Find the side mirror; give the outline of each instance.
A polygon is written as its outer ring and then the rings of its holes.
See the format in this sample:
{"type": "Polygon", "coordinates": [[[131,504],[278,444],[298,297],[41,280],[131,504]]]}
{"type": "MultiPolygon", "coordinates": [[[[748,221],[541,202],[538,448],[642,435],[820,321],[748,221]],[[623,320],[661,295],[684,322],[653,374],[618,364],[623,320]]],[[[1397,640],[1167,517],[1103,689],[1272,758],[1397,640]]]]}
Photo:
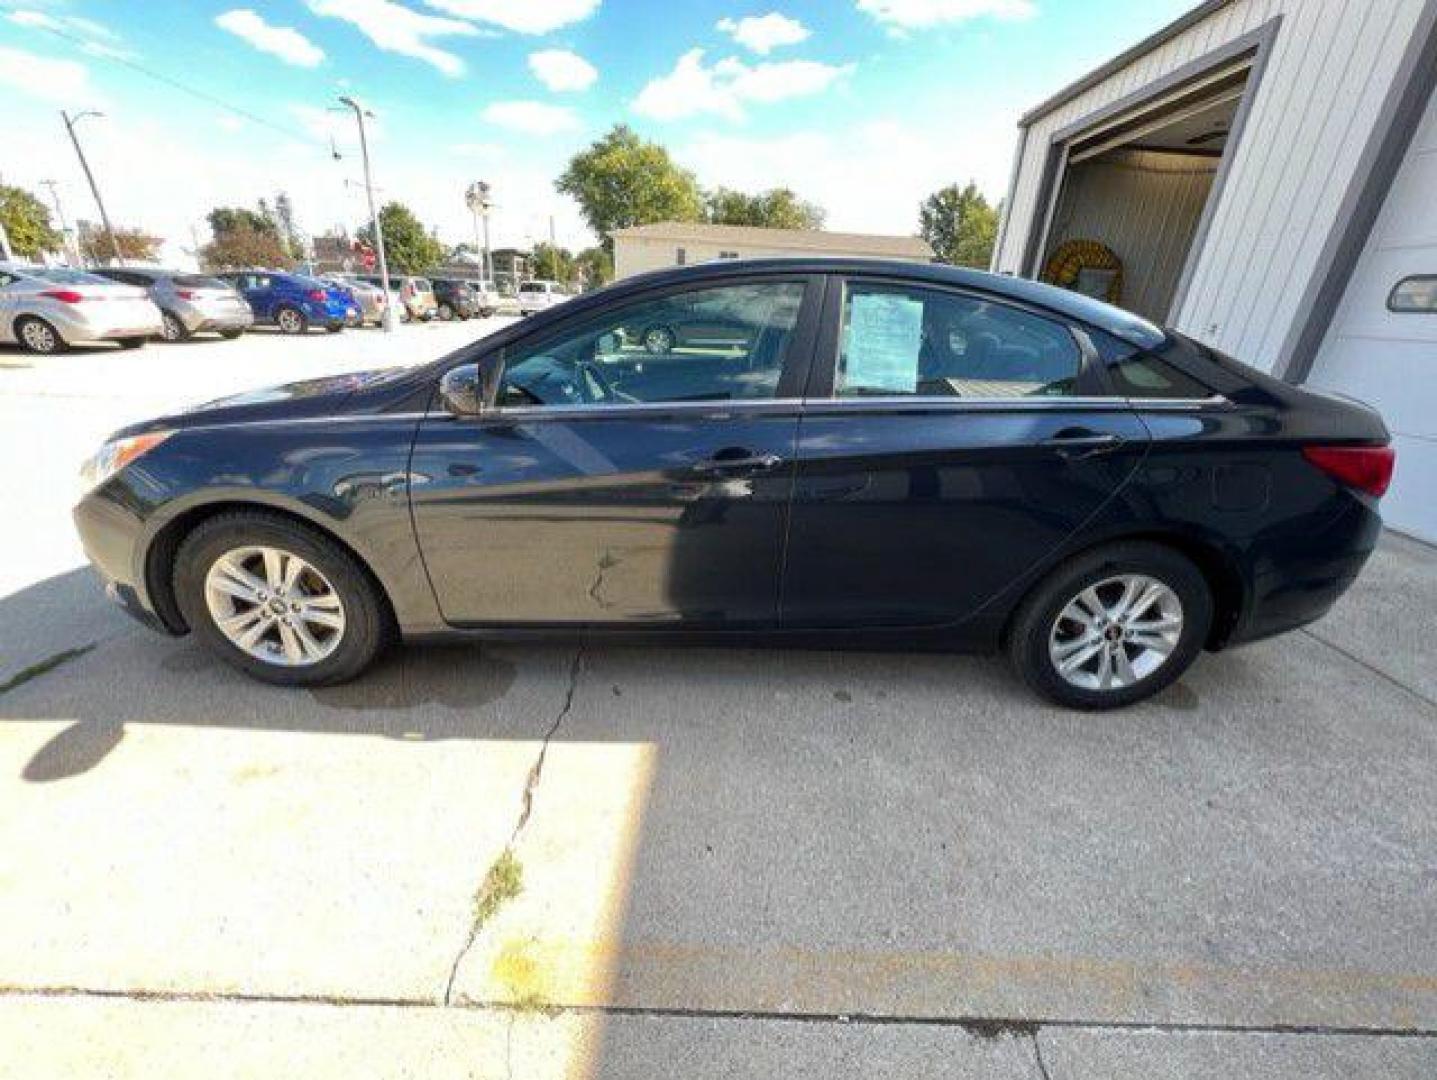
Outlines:
{"type": "Polygon", "coordinates": [[[485,411],[487,399],[481,365],[477,363],[469,363],[453,368],[442,377],[439,387],[439,396],[446,410],[452,415],[460,417],[471,417],[480,415],[485,411]]]}

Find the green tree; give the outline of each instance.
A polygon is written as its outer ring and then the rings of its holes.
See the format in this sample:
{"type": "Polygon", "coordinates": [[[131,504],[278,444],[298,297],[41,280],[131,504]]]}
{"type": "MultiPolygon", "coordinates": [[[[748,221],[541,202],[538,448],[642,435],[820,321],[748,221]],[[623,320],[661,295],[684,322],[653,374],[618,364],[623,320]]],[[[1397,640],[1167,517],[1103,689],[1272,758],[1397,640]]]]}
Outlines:
{"type": "Polygon", "coordinates": [[[817,230],[822,228],[826,216],[821,207],[803,200],[792,190],[785,188],[776,188],[753,195],[722,187],[705,193],[705,216],[707,221],[716,224],[807,230],[817,230]]]}
{"type": "Polygon", "coordinates": [[[28,191],[19,187],[0,184],[0,216],[15,256],[34,259],[44,252],[60,250],[64,245],[63,237],[51,224],[49,211],[39,199],[28,191]]]}
{"type": "Polygon", "coordinates": [[[939,262],[986,270],[990,265],[998,227],[999,209],[990,205],[972,182],[963,187],[950,185],[930,195],[920,206],[920,232],[933,248],[939,262]]]}
{"type": "Polygon", "coordinates": [[[586,288],[597,288],[611,281],[614,275],[614,270],[612,253],[599,244],[579,252],[575,257],[576,271],[580,283],[586,288]]]}
{"type": "Polygon", "coordinates": [[[201,264],[208,270],[236,269],[252,267],[287,268],[293,265],[293,259],[275,221],[263,212],[241,207],[216,207],[206,216],[214,239],[200,250],[201,264]]]}
{"type": "MultiPolygon", "coordinates": [[[[379,223],[383,235],[387,265],[392,274],[422,274],[441,263],[447,254],[444,245],[427,232],[415,214],[401,203],[391,202],[384,205],[379,212],[379,223]]],[[[372,226],[366,224],[358,232],[358,239],[371,246],[375,243],[372,226]]]]}
{"type": "Polygon", "coordinates": [[[702,195],[693,175],[675,164],[664,147],[641,139],[630,127],[621,124],[572,158],[566,170],[555,183],[558,191],[575,198],[589,227],[600,237],[605,250],[612,252],[612,230],[664,221],[697,221],[703,218],[702,195]]]}
{"type": "Polygon", "coordinates": [[[80,221],[78,229],[78,244],[81,257],[88,264],[107,264],[114,260],[114,250],[117,245],[124,261],[148,262],[157,259],[161,242],[159,238],[151,236],[136,228],[119,227],[114,230],[113,244],[109,232],[101,225],[86,221],[80,221]]]}
{"type": "Polygon", "coordinates": [[[566,283],[574,279],[575,261],[573,254],[564,248],[542,242],[534,245],[531,264],[533,277],[566,283]]]}

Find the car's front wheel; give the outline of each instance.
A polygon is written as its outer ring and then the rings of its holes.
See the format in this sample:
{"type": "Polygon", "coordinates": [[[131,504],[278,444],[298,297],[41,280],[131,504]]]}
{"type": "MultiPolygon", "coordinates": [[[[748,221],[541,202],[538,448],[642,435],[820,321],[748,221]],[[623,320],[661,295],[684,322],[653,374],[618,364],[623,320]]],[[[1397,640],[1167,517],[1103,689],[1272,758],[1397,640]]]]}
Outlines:
{"type": "Polygon", "coordinates": [[[321,533],[284,517],[260,512],[225,513],[203,523],[183,541],[175,559],[174,584],[176,599],[189,627],[208,648],[230,664],[263,681],[288,686],[332,685],[355,677],[368,666],[390,638],[391,618],[376,585],[352,555],[321,533]]]}
{"type": "Polygon", "coordinates": [[[164,340],[171,343],[184,341],[190,336],[190,332],[183,322],[172,312],[164,311],[162,315],[162,335],[164,340]]]}
{"type": "Polygon", "coordinates": [[[1201,570],[1182,554],[1165,546],[1141,541],[1110,545],[1081,555],[1053,572],[1028,595],[1015,613],[1008,637],[1008,654],[1019,676],[1035,691],[1060,705],[1093,710],[1122,707],[1149,698],[1179,679],[1200,652],[1214,614],[1211,592],[1201,570]]]}

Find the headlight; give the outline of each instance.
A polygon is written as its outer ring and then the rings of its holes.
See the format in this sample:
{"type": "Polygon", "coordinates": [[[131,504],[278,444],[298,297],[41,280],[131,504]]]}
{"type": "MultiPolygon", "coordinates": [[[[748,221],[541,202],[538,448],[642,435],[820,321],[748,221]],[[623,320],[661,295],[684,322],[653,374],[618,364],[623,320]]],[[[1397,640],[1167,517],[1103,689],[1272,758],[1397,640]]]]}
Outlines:
{"type": "Polygon", "coordinates": [[[84,490],[88,492],[100,486],[126,466],[154,448],[174,434],[175,430],[160,430],[139,435],[109,440],[90,458],[82,465],[81,474],[84,490]]]}

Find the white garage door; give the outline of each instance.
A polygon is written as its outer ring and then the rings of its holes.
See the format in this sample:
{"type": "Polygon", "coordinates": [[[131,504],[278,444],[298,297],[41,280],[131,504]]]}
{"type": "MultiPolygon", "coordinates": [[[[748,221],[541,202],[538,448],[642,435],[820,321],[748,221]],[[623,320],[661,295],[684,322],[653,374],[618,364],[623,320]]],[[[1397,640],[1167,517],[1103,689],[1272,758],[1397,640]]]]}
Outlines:
{"type": "Polygon", "coordinates": [[[1402,313],[1388,309],[1394,288],[1407,278],[1437,276],[1437,94],[1432,100],[1381,212],[1308,380],[1312,385],[1357,397],[1379,408],[1393,433],[1398,464],[1392,488],[1383,505],[1384,517],[1393,528],[1437,542],[1437,313],[1402,313]]]}

